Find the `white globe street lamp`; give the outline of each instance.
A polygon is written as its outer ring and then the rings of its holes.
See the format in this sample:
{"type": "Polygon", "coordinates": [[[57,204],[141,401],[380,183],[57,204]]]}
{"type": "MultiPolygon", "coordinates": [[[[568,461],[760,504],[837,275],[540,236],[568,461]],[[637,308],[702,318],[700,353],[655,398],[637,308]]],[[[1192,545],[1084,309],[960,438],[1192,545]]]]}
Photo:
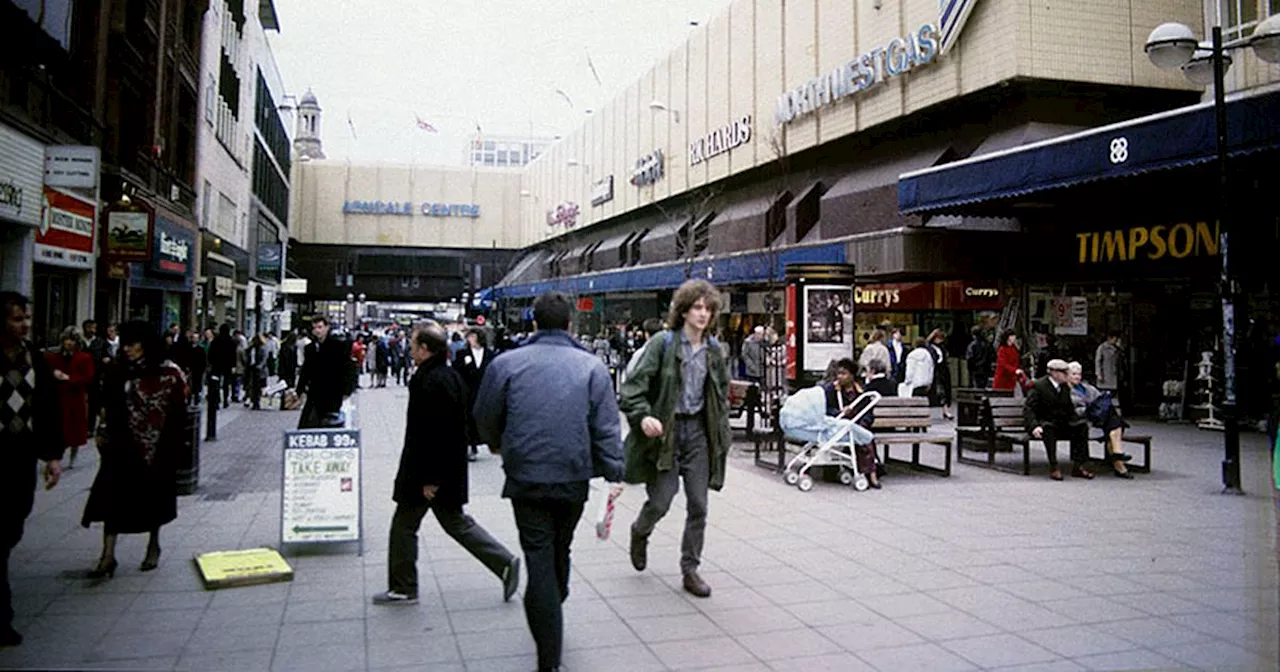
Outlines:
{"type": "Polygon", "coordinates": [[[1151,32],[1144,49],[1153,64],[1162,69],[1180,68],[1189,81],[1200,86],[1213,85],[1216,138],[1217,211],[1220,228],[1219,255],[1222,261],[1220,290],[1223,310],[1223,357],[1224,401],[1222,408],[1224,431],[1224,460],[1222,465],[1223,493],[1241,494],[1239,421],[1236,408],[1236,368],[1235,303],[1238,290],[1230,260],[1229,244],[1231,229],[1229,215],[1227,123],[1225,92],[1225,73],[1232,63],[1229,51],[1251,47],[1260,60],[1270,63],[1280,62],[1280,15],[1274,16],[1259,24],[1252,35],[1224,43],[1219,11],[1218,20],[1212,28],[1212,40],[1199,43],[1190,27],[1179,23],[1163,23],[1151,32]]]}

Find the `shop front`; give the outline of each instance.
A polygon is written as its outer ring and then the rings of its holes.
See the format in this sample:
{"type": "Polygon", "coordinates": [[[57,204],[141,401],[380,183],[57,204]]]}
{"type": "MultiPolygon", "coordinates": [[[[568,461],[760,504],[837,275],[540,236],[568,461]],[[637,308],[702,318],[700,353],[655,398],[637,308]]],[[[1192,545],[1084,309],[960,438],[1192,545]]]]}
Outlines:
{"type": "Polygon", "coordinates": [[[876,329],[884,329],[887,337],[893,328],[901,330],[903,343],[908,347],[918,338],[927,337],[934,329],[939,329],[946,335],[948,352],[952,355],[952,380],[967,386],[968,374],[960,362],[971,339],[971,327],[980,326],[990,334],[996,327],[1005,304],[1005,289],[1000,281],[947,280],[892,283],[859,283],[854,287],[855,327],[858,349],[865,347],[876,329]]]}
{"type": "Polygon", "coordinates": [[[1015,324],[1038,374],[1049,357],[1080,361],[1086,379],[1094,379],[1096,347],[1114,333],[1121,340],[1120,397],[1130,413],[1157,413],[1167,419],[1192,419],[1222,402],[1224,321],[1223,247],[1228,230],[1232,271],[1237,392],[1241,410],[1247,419],[1265,414],[1264,367],[1268,337],[1280,330],[1273,255],[1280,246],[1280,213],[1274,205],[1280,174],[1274,169],[1280,150],[1280,93],[1272,91],[1233,99],[1227,103],[1227,190],[1218,198],[1213,108],[1204,104],[1061,137],[1014,151],[1000,152],[904,175],[899,184],[899,202],[904,212],[924,216],[1017,217],[1024,232],[1010,259],[1007,277],[1020,281],[1010,293],[1018,302],[1015,324]]]}
{"type": "Polygon", "coordinates": [[[56,342],[62,329],[68,326],[77,326],[92,315],[93,284],[92,271],[96,262],[95,250],[96,208],[92,201],[49,187],[43,187],[43,213],[35,241],[33,332],[35,337],[43,342],[56,342]]]}
{"type": "Polygon", "coordinates": [[[205,230],[201,235],[201,261],[199,283],[203,288],[202,295],[198,308],[200,312],[200,327],[217,330],[222,324],[230,324],[237,329],[248,329],[250,320],[246,306],[250,269],[250,256],[248,252],[205,230]]]}
{"type": "Polygon", "coordinates": [[[194,226],[185,226],[161,210],[155,214],[150,260],[130,265],[129,288],[129,319],[146,321],[164,330],[177,323],[184,330],[192,325],[191,305],[195,282],[195,262],[197,231],[194,226]]]}
{"type": "Polygon", "coordinates": [[[31,296],[33,283],[34,235],[41,222],[41,197],[43,181],[44,145],[11,127],[0,122],[0,288],[31,296]]]}

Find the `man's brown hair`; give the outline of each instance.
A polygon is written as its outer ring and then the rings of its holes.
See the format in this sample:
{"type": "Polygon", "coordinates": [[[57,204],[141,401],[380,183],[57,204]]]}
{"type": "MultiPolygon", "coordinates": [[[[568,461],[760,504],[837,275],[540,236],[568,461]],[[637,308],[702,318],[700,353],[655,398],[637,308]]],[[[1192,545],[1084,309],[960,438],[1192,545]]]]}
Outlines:
{"type": "Polygon", "coordinates": [[[699,299],[703,300],[706,307],[710,310],[713,321],[721,308],[719,291],[709,282],[701,279],[692,279],[684,282],[674,293],[667,322],[672,330],[679,330],[683,328],[685,315],[699,299]]]}

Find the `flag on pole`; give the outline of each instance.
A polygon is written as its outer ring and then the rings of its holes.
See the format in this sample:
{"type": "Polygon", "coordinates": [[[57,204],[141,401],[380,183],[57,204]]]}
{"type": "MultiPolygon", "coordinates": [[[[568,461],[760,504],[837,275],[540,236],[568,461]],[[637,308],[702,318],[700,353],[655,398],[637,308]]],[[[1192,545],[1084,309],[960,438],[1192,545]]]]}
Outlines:
{"type": "Polygon", "coordinates": [[[431,124],[421,119],[420,116],[415,115],[416,125],[418,129],[433,133],[437,133],[438,129],[431,124]]]}
{"type": "Polygon", "coordinates": [[[598,86],[603,87],[602,82],[600,77],[595,66],[591,59],[589,52],[586,52],[587,63],[594,78],[598,86]]]}

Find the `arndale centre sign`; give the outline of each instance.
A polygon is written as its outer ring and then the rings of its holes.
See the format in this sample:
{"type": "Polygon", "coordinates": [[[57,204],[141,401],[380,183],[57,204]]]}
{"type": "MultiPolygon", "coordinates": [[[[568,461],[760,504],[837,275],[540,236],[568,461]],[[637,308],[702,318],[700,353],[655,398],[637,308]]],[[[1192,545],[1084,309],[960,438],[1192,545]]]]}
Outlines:
{"type": "Polygon", "coordinates": [[[802,85],[784,93],[778,99],[775,113],[776,123],[785,124],[840,100],[857,94],[877,84],[907,73],[916,68],[933,62],[940,54],[943,36],[934,24],[926,24],[905,38],[900,37],[846,62],[828,73],[814,78],[802,85]]]}

